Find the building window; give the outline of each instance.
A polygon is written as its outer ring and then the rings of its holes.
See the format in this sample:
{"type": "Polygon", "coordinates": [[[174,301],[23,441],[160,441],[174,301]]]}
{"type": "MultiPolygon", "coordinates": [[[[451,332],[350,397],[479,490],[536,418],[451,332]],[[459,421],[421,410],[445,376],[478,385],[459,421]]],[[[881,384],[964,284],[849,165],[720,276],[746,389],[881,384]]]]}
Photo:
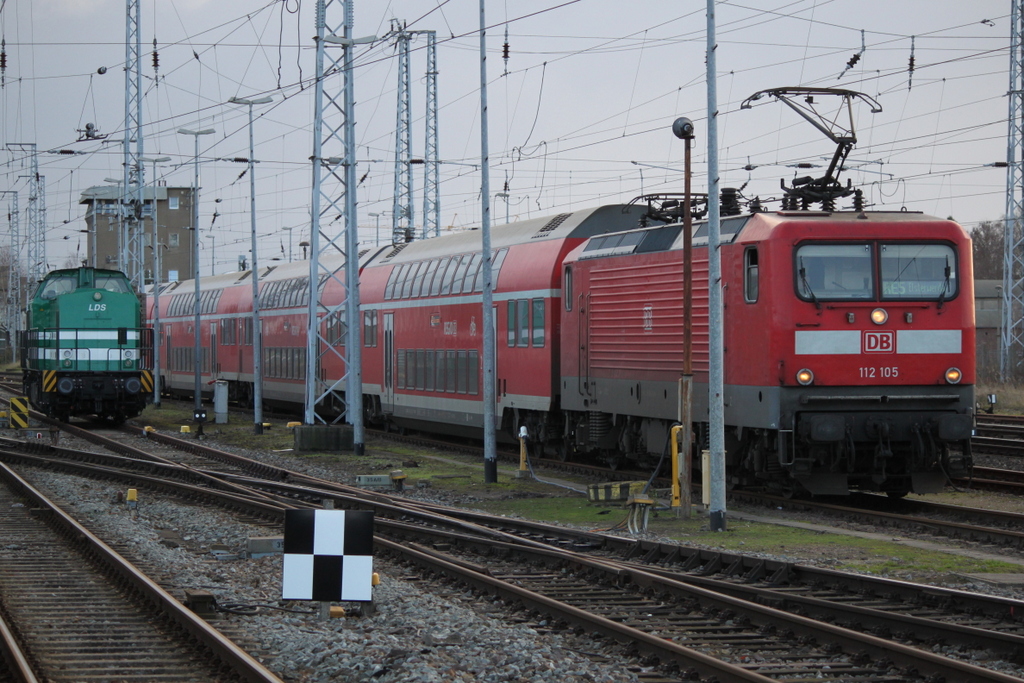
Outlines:
{"type": "Polygon", "coordinates": [[[179,236],[176,232],[168,235],[168,248],[179,248],[179,236]]]}
{"type": "Polygon", "coordinates": [[[175,196],[168,196],[168,209],[173,210],[179,210],[179,197],[175,196]]]}

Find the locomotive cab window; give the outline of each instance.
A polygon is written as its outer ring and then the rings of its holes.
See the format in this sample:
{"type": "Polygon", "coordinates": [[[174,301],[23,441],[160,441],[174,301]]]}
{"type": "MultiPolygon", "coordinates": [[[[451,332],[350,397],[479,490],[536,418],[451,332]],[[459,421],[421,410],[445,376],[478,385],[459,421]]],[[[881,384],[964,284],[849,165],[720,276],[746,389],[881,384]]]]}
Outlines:
{"type": "Polygon", "coordinates": [[[886,244],[882,243],[879,252],[883,299],[920,299],[933,300],[941,298],[945,300],[952,298],[957,292],[956,265],[956,255],[952,246],[941,244],[886,244]]]}
{"type": "Polygon", "coordinates": [[[829,300],[873,300],[875,296],[871,244],[809,244],[796,248],[794,270],[797,292],[800,298],[808,301],[829,300]]]}
{"type": "Polygon", "coordinates": [[[748,247],[744,253],[744,298],[747,303],[753,303],[758,300],[759,288],[759,277],[758,252],[756,247],[748,247]]]}

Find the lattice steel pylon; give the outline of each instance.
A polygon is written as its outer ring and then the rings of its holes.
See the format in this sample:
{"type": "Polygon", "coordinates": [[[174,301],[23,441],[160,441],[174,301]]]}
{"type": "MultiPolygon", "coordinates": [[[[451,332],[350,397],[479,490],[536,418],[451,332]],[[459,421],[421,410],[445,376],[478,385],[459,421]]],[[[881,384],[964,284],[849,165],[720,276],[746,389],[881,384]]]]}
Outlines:
{"type": "Polygon", "coordinates": [[[439,236],[440,230],[439,163],[438,140],[437,64],[436,53],[436,33],[432,31],[423,31],[427,37],[426,98],[426,126],[424,146],[424,189],[422,238],[439,236]]]}
{"type": "Polygon", "coordinates": [[[393,243],[400,244],[413,241],[413,230],[412,226],[413,212],[411,97],[410,48],[411,33],[397,27],[394,32],[398,59],[398,75],[394,188],[392,219],[393,243]]]}
{"type": "Polygon", "coordinates": [[[1024,0],[1012,0],[1011,6],[1010,67],[1007,155],[1006,207],[1004,219],[1004,247],[1000,361],[1000,378],[1004,383],[1015,378],[1024,354],[1024,246],[1021,225],[1024,207],[1024,121],[1024,0]]]}
{"type": "Polygon", "coordinates": [[[46,262],[46,236],[45,232],[46,216],[45,177],[39,174],[38,166],[37,145],[33,143],[8,143],[8,149],[27,153],[30,166],[28,177],[28,198],[26,227],[22,240],[26,266],[24,270],[29,286],[40,280],[48,268],[46,262]]]}
{"type": "Polygon", "coordinates": [[[144,177],[143,156],[141,66],[140,0],[126,0],[126,25],[125,102],[125,125],[123,151],[124,174],[122,204],[123,219],[119,243],[120,247],[118,266],[129,278],[136,290],[141,291],[144,285],[143,242],[144,223],[142,218],[144,177]]]}
{"type": "Polygon", "coordinates": [[[18,192],[14,190],[2,190],[0,195],[6,194],[10,196],[8,215],[10,231],[10,248],[7,272],[7,290],[4,306],[4,322],[9,336],[9,340],[12,350],[12,359],[18,359],[18,333],[21,329],[22,292],[21,281],[22,276],[21,261],[21,253],[22,243],[20,237],[18,192]]]}
{"type": "Polygon", "coordinates": [[[316,19],[316,69],[312,207],[310,243],[309,300],[307,327],[305,425],[327,422],[316,408],[331,408],[332,403],[344,407],[341,414],[353,428],[354,452],[359,455],[364,451],[358,273],[359,259],[355,192],[356,184],[353,115],[354,104],[352,51],[355,44],[370,42],[376,38],[354,40],[351,36],[353,21],[353,0],[317,0],[316,19]],[[322,255],[339,253],[345,256],[344,281],[346,300],[330,307],[321,300],[320,295],[328,278],[341,282],[339,274],[321,261],[322,255]],[[345,374],[334,381],[321,372],[324,355],[332,355],[344,361],[345,374]],[[328,92],[325,87],[325,74],[339,74],[345,79],[342,94],[328,92]],[[344,355],[332,342],[326,330],[338,329],[343,319],[346,331],[344,355]],[[328,14],[333,16],[343,11],[343,21],[330,24],[328,14]],[[341,47],[341,54],[332,57],[327,47],[341,47]],[[338,149],[343,156],[330,156],[326,149],[338,149]],[[340,218],[344,228],[339,232],[334,227],[340,218]],[[338,392],[344,383],[344,397],[338,392]]]}

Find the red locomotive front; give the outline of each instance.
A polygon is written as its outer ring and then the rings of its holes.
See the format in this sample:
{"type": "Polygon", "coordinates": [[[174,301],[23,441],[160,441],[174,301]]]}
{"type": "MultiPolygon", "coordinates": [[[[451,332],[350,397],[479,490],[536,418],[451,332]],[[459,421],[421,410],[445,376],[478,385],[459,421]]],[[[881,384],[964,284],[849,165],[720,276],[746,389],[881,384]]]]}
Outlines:
{"type": "MultiPolygon", "coordinates": [[[[766,486],[787,492],[805,490],[819,494],[843,494],[853,489],[880,490],[895,495],[939,490],[948,476],[969,468],[974,399],[974,309],[970,240],[958,224],[911,213],[890,213],[785,211],[730,217],[722,221],[726,440],[729,477],[732,484],[766,486]]],[[[566,259],[566,288],[572,287],[574,300],[565,302],[562,363],[566,440],[572,449],[613,460],[622,457],[649,462],[661,454],[671,423],[680,417],[677,382],[682,370],[682,241],[677,225],[638,231],[610,250],[611,238],[594,238],[566,259]],[[666,244],[664,233],[676,229],[666,244]]],[[[706,224],[694,228],[693,311],[696,435],[707,435],[708,292],[706,224]]]]}

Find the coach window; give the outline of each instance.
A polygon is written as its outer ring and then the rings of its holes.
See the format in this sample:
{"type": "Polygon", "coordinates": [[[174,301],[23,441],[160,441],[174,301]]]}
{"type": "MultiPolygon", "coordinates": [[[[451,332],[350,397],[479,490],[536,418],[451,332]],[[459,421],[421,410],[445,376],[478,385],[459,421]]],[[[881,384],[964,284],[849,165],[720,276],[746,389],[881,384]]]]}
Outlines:
{"type": "Polygon", "coordinates": [[[432,281],[435,277],[439,261],[434,259],[426,262],[425,266],[425,270],[422,274],[422,280],[414,295],[420,297],[428,296],[432,281]]]}
{"type": "Polygon", "coordinates": [[[415,362],[416,370],[415,374],[416,378],[416,390],[424,390],[426,382],[426,374],[425,351],[421,349],[415,351],[415,362]]]}
{"type": "Polygon", "coordinates": [[[447,374],[446,389],[446,393],[455,393],[457,389],[457,352],[453,350],[447,350],[446,369],[447,374]]]}
{"type": "Polygon", "coordinates": [[[253,346],[253,319],[250,317],[243,319],[243,326],[244,342],[248,346],[253,346]]]}
{"type": "Polygon", "coordinates": [[[446,295],[451,294],[454,278],[461,256],[454,256],[451,259],[445,272],[440,293],[442,295],[446,295]]]}
{"type": "MultiPolygon", "coordinates": [[[[498,285],[500,270],[508,250],[507,248],[501,248],[495,255],[492,264],[492,290],[497,289],[498,285]]],[[[482,291],[482,281],[478,279],[477,287],[477,291],[482,291]]]]}
{"type": "Polygon", "coordinates": [[[425,385],[424,389],[427,391],[434,391],[435,371],[435,350],[425,350],[425,385]]]}
{"type": "Polygon", "coordinates": [[[744,298],[747,303],[753,303],[758,300],[759,290],[759,281],[758,252],[756,247],[748,247],[744,253],[744,298]]]}
{"type": "MultiPolygon", "coordinates": [[[[475,284],[478,278],[478,274],[481,272],[482,260],[480,253],[473,253],[462,289],[463,293],[470,293],[474,291],[475,284]]],[[[482,278],[479,279],[482,283],[482,278]]]]}
{"type": "Polygon", "coordinates": [[[364,331],[363,338],[365,347],[375,347],[378,345],[377,338],[377,327],[378,311],[364,311],[364,331]]]}
{"type": "Polygon", "coordinates": [[[469,350],[469,393],[473,395],[478,395],[479,391],[479,352],[476,350],[469,350]]]}
{"type": "Polygon", "coordinates": [[[572,310],[573,289],[572,272],[571,266],[566,266],[564,272],[564,281],[562,295],[566,312],[572,310]]]}
{"type": "Polygon", "coordinates": [[[397,353],[397,388],[402,389],[406,388],[406,354],[405,350],[399,349],[397,353]]]}
{"type": "Polygon", "coordinates": [[[416,276],[409,293],[409,298],[415,298],[420,296],[420,291],[423,285],[423,281],[427,276],[428,272],[432,270],[432,265],[430,261],[425,261],[420,263],[416,276]]]}
{"type": "Polygon", "coordinates": [[[445,364],[445,350],[436,350],[436,381],[435,388],[437,392],[444,392],[446,387],[445,386],[446,373],[445,364]]]}
{"type": "Polygon", "coordinates": [[[462,256],[457,269],[455,272],[451,290],[451,294],[461,294],[463,291],[463,283],[465,279],[465,275],[472,259],[471,255],[467,254],[462,256]]]}
{"type": "Polygon", "coordinates": [[[532,299],[531,328],[532,337],[531,345],[536,348],[540,348],[544,346],[545,340],[545,302],[543,298],[532,299]]]}
{"type": "Polygon", "coordinates": [[[509,300],[507,303],[507,346],[512,347],[516,346],[517,336],[517,325],[516,304],[516,300],[509,300]]]}
{"type": "Polygon", "coordinates": [[[450,257],[443,257],[438,265],[430,289],[430,296],[435,296],[439,294],[441,289],[441,285],[444,278],[444,274],[450,261],[450,257]]]}
{"type": "Polygon", "coordinates": [[[525,347],[529,346],[529,317],[530,311],[527,299],[522,299],[517,301],[517,320],[518,322],[517,346],[521,347],[525,347]]]}
{"type": "Polygon", "coordinates": [[[466,394],[468,387],[468,355],[466,350],[461,350],[457,352],[458,361],[457,370],[458,375],[457,382],[457,393],[466,394]]]}
{"type": "Polygon", "coordinates": [[[403,281],[401,291],[400,295],[396,290],[396,298],[406,299],[410,297],[413,285],[416,280],[417,273],[422,265],[422,262],[410,264],[410,269],[406,271],[404,282],[403,281]]]}

